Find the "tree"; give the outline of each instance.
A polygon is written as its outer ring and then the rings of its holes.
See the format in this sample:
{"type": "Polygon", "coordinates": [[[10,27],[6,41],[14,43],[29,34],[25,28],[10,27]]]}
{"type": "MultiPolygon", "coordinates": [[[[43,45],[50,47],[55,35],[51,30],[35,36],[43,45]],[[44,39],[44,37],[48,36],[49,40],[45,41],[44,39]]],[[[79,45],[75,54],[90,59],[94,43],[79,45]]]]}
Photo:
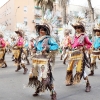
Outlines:
{"type": "Polygon", "coordinates": [[[44,16],[46,10],[49,9],[52,11],[53,9],[53,3],[56,1],[54,0],[34,0],[36,3],[36,5],[41,7],[43,16],[44,16]]]}
{"type": "Polygon", "coordinates": [[[88,4],[91,16],[91,22],[94,22],[94,10],[91,3],[91,0],[87,0],[88,2],[88,4]]]}
{"type": "Polygon", "coordinates": [[[92,6],[91,0],[87,0],[88,4],[91,17],[90,16],[91,20],[92,25],[91,23],[92,27],[91,25],[92,29],[92,38],[94,42],[94,31],[93,33],[94,24],[93,24],[95,20],[94,17],[94,10],[92,6]]]}
{"type": "Polygon", "coordinates": [[[67,21],[67,12],[66,14],[67,4],[68,4],[70,0],[59,0],[59,3],[62,8],[62,12],[63,20],[63,24],[66,25],[67,21]]]}

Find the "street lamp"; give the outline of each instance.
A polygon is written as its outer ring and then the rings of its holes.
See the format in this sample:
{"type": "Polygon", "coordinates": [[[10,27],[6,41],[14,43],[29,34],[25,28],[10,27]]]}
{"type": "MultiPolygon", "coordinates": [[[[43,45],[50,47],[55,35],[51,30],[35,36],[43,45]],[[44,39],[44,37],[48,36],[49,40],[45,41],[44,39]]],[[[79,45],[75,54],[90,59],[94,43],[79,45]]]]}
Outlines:
{"type": "Polygon", "coordinates": [[[18,9],[19,7],[20,9],[20,6],[19,6],[16,8],[15,17],[18,9]]]}
{"type": "MultiPolygon", "coordinates": [[[[19,5],[16,9],[15,16],[15,24],[17,25],[17,19],[16,15],[18,10],[20,7],[19,5]]],[[[17,27],[18,26],[16,26],[16,27],[17,27]]]]}

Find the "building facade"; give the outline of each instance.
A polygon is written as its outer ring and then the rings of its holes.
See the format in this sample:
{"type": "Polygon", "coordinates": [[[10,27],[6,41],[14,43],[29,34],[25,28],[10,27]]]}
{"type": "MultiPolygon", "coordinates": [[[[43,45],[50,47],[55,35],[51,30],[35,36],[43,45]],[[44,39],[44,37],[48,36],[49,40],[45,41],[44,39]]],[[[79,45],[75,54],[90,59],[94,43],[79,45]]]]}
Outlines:
{"type": "Polygon", "coordinates": [[[41,14],[42,16],[40,8],[35,6],[35,2],[32,0],[23,0],[25,1],[17,0],[10,0],[4,4],[0,9],[0,24],[5,25],[7,30],[14,31],[19,28],[26,28],[28,32],[29,31],[32,32],[34,31],[34,27],[35,23],[38,23],[40,18],[41,18],[41,14]]]}
{"type": "MultiPolygon", "coordinates": [[[[25,30],[30,32],[34,32],[35,30],[35,25],[40,23],[42,18],[42,12],[40,7],[37,7],[34,1],[35,0],[22,0],[24,1],[18,0],[10,0],[4,4],[0,9],[0,24],[6,26],[6,29],[12,31],[14,31],[18,29],[19,28],[21,28],[25,30]]],[[[65,17],[70,18],[68,20],[72,21],[73,18],[71,17],[76,16],[82,15],[80,16],[86,17],[86,12],[88,8],[86,7],[79,6],[73,5],[68,5],[70,6],[65,5],[68,7],[66,12],[67,12],[68,15],[65,17]],[[68,16],[69,14],[69,17],[68,16]]],[[[56,25],[56,27],[61,28],[62,26],[62,10],[59,6],[58,2],[55,2],[54,4],[53,15],[54,13],[53,17],[54,15],[54,21],[53,19],[52,23],[54,22],[56,25]]],[[[100,21],[100,14],[99,16],[100,10],[96,9],[95,10],[96,16],[98,21],[100,21]]],[[[50,14],[47,15],[50,16],[50,14]]]]}

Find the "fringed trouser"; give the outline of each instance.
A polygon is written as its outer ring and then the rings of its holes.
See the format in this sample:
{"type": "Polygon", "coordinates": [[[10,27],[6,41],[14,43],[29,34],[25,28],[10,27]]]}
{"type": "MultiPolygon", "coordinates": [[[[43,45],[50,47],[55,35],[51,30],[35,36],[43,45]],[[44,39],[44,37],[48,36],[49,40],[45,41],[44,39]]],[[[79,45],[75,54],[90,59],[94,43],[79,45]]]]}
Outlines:
{"type": "Polygon", "coordinates": [[[19,47],[15,48],[13,52],[15,60],[15,62],[17,65],[17,70],[15,70],[16,72],[22,68],[19,66],[22,66],[24,70],[24,73],[22,74],[26,74],[26,73],[28,69],[26,67],[24,62],[22,62],[22,58],[21,58],[23,50],[23,48],[17,48],[19,47]]]}
{"type": "Polygon", "coordinates": [[[57,50],[53,50],[55,51],[50,51],[48,55],[49,60],[50,58],[50,62],[52,65],[52,70],[53,70],[55,63],[55,58],[58,52],[57,50]]]}
{"type": "Polygon", "coordinates": [[[71,84],[72,81],[73,83],[74,84],[79,83],[83,75],[84,78],[87,76],[85,72],[84,71],[85,67],[84,56],[84,54],[82,53],[78,55],[76,54],[77,55],[72,55],[69,62],[67,69],[66,80],[67,84],[71,84]],[[73,78],[73,69],[75,65],[76,67],[76,73],[73,78]],[[79,58],[79,59],[78,60],[78,58],[79,58]]]}
{"type": "Polygon", "coordinates": [[[0,52],[0,65],[1,67],[4,63],[6,67],[7,65],[5,59],[6,49],[4,48],[0,48],[1,49],[0,52]]]}
{"type": "Polygon", "coordinates": [[[67,47],[63,47],[62,53],[61,56],[61,61],[64,55],[65,58],[66,50],[69,48],[67,47]]]}
{"type": "Polygon", "coordinates": [[[96,59],[99,57],[96,55],[91,54],[91,63],[90,70],[93,71],[94,71],[95,68],[97,68],[96,63],[96,59]]]}
{"type": "MultiPolygon", "coordinates": [[[[41,92],[45,92],[45,90],[49,89],[51,93],[51,97],[54,98],[54,95],[56,95],[56,93],[54,89],[53,81],[53,77],[51,69],[52,69],[49,62],[48,63],[48,59],[33,58],[33,67],[29,75],[29,81],[28,86],[35,87],[36,91],[35,93],[37,94],[41,92]]],[[[52,99],[52,100],[56,100],[57,99],[52,99]]]]}
{"type": "Polygon", "coordinates": [[[22,56],[22,59],[27,61],[27,64],[30,64],[28,57],[28,50],[29,49],[23,48],[23,55],[25,56],[22,56]]]}

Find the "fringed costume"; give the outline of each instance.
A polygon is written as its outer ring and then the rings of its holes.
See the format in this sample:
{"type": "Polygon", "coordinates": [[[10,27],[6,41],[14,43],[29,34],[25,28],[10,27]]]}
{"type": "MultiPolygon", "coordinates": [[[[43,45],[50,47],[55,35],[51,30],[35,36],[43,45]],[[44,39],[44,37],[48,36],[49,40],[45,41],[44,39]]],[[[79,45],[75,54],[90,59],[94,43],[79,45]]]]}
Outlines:
{"type": "MultiPolygon", "coordinates": [[[[85,34],[83,30],[81,33],[75,34],[75,35],[72,42],[72,49],[73,50],[69,51],[68,55],[69,53],[68,61],[69,59],[69,63],[67,68],[66,79],[66,86],[69,86],[70,85],[79,83],[82,77],[87,81],[86,84],[86,90],[84,91],[89,92],[91,87],[86,73],[85,70],[85,66],[87,62],[89,68],[89,63],[87,57],[85,53],[85,49],[89,49],[91,46],[92,45],[88,38],[85,34]],[[73,78],[73,69],[75,65],[76,67],[76,73],[73,78]]],[[[75,28],[77,27],[84,28],[83,24],[79,23],[76,24],[72,26],[76,29],[74,30],[79,30],[75,28]]]]}
{"type": "Polygon", "coordinates": [[[24,61],[25,59],[27,63],[27,65],[30,65],[29,58],[28,60],[29,52],[28,48],[29,50],[28,46],[29,47],[27,39],[24,44],[23,53],[22,57],[24,61]]]}
{"type": "Polygon", "coordinates": [[[34,94],[32,95],[34,96],[38,96],[40,92],[46,92],[44,91],[49,89],[51,93],[51,100],[56,100],[56,91],[54,90],[53,77],[52,71],[52,67],[50,63],[50,59],[51,55],[50,53],[49,55],[50,51],[54,51],[58,50],[58,45],[53,38],[50,37],[50,32],[49,28],[45,25],[36,25],[36,29],[38,32],[40,36],[37,39],[37,41],[34,48],[34,55],[32,59],[32,62],[33,66],[29,75],[29,81],[28,86],[35,87],[35,91],[36,90],[34,94]],[[41,32],[43,32],[44,31],[45,33],[46,34],[41,36],[40,34],[45,34],[41,32]]]}
{"type": "Polygon", "coordinates": [[[94,69],[96,69],[97,68],[96,63],[96,59],[99,58],[100,54],[100,24],[97,24],[94,29],[93,28],[95,35],[96,33],[96,36],[93,46],[91,54],[91,61],[90,72],[89,76],[93,76],[94,74],[94,69]]]}
{"type": "Polygon", "coordinates": [[[65,60],[64,63],[65,64],[66,59],[65,59],[67,55],[66,54],[66,50],[68,50],[71,44],[71,39],[69,35],[71,33],[69,29],[66,29],[64,33],[65,37],[64,35],[64,39],[62,44],[63,44],[62,50],[63,49],[61,56],[60,60],[61,59],[62,61],[63,56],[65,56],[64,59],[65,60]]]}
{"type": "Polygon", "coordinates": [[[4,35],[0,34],[0,67],[4,68],[8,67],[7,66],[5,59],[6,49],[6,43],[3,38],[3,36],[4,35]]]}
{"type": "Polygon", "coordinates": [[[26,74],[28,70],[25,65],[25,63],[22,59],[23,48],[24,40],[22,36],[22,30],[17,30],[19,31],[15,31],[18,35],[19,33],[19,37],[18,40],[16,44],[13,48],[13,52],[15,64],[17,65],[17,69],[14,71],[17,72],[21,69],[21,65],[24,70],[24,73],[22,74],[26,74]]]}

